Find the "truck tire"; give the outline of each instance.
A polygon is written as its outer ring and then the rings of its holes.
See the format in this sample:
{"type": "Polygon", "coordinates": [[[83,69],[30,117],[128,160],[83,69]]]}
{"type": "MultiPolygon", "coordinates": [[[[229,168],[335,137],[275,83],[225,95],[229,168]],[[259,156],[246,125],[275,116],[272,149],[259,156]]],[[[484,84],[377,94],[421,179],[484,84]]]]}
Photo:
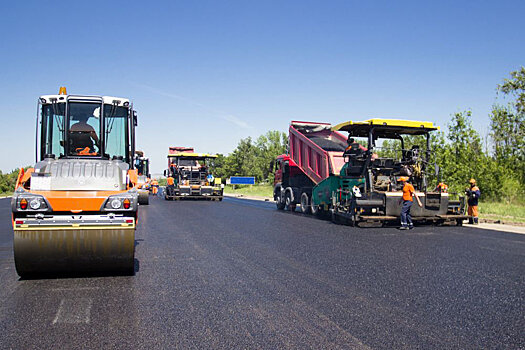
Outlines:
{"type": "Polygon", "coordinates": [[[301,195],[301,202],[300,200],[301,208],[301,212],[304,214],[309,214],[311,210],[310,205],[310,200],[307,193],[303,192],[301,195]]]}
{"type": "Polygon", "coordinates": [[[319,206],[313,204],[312,203],[310,207],[311,211],[311,214],[317,216],[319,212],[319,206]]]}
{"type": "Polygon", "coordinates": [[[283,199],[281,190],[279,188],[279,191],[277,195],[276,196],[276,206],[278,210],[284,210],[285,206],[285,203],[283,199]]]}
{"type": "Polygon", "coordinates": [[[286,210],[293,212],[295,211],[296,207],[296,205],[292,203],[291,194],[290,192],[286,192],[285,197],[285,204],[286,210]]]}

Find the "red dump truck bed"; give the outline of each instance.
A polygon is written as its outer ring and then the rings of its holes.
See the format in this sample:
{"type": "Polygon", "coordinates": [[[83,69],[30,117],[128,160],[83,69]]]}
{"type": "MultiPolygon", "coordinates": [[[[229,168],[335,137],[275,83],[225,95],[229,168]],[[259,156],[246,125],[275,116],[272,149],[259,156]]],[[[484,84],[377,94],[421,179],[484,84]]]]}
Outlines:
{"type": "Polygon", "coordinates": [[[339,174],[344,162],[343,153],[347,145],[347,138],[340,133],[331,130],[331,124],[324,123],[297,121],[292,121],[289,130],[289,152],[290,156],[301,170],[316,184],[328,177],[331,174],[339,174]]]}
{"type": "Polygon", "coordinates": [[[194,148],[190,147],[169,147],[169,152],[168,154],[186,153],[192,153],[194,152],[194,148]]]}

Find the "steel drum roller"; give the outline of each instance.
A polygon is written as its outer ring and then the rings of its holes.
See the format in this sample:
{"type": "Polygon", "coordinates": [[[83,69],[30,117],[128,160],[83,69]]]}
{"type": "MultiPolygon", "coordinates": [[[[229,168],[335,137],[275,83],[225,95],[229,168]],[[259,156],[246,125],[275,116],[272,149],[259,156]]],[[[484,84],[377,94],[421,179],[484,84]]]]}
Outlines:
{"type": "Polygon", "coordinates": [[[78,273],[109,273],[134,274],[134,227],[88,228],[54,228],[46,227],[41,228],[15,229],[14,234],[14,254],[16,270],[20,276],[26,276],[42,274],[60,274],[73,272],[78,273]]]}

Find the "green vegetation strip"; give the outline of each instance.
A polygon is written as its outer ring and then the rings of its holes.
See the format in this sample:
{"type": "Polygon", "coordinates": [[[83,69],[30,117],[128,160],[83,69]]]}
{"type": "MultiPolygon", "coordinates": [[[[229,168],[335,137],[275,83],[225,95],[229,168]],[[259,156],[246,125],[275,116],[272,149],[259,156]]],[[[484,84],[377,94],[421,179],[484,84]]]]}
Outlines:
{"type": "Polygon", "coordinates": [[[508,222],[525,223],[525,204],[512,204],[508,203],[488,202],[481,202],[479,205],[480,214],[480,218],[484,219],[493,220],[499,220],[504,223],[508,222]]]}
{"type": "Polygon", "coordinates": [[[268,197],[273,197],[273,185],[235,185],[235,190],[232,185],[226,185],[224,191],[225,193],[232,194],[239,194],[247,196],[268,197]]]}

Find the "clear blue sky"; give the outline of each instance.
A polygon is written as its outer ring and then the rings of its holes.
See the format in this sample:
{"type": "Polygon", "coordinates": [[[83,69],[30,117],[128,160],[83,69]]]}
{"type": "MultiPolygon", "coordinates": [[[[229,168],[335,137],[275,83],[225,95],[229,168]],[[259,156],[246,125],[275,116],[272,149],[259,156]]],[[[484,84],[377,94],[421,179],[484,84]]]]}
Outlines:
{"type": "Polygon", "coordinates": [[[151,157],[153,173],[165,169],[167,146],[194,146],[197,151],[230,153],[241,138],[258,135],[272,129],[286,131],[290,120],[326,121],[331,123],[375,117],[429,120],[445,126],[451,113],[472,108],[476,129],[486,134],[490,109],[496,98],[496,87],[510,72],[525,64],[523,16],[525,1],[281,1],[119,1],[48,2],[44,1],[3,1],[0,7],[0,95],[1,115],[0,142],[4,154],[0,169],[5,172],[34,162],[34,138],[36,101],[39,95],[57,93],[59,86],[66,85],[69,93],[109,95],[132,98],[139,113],[138,147],[151,157]]]}

